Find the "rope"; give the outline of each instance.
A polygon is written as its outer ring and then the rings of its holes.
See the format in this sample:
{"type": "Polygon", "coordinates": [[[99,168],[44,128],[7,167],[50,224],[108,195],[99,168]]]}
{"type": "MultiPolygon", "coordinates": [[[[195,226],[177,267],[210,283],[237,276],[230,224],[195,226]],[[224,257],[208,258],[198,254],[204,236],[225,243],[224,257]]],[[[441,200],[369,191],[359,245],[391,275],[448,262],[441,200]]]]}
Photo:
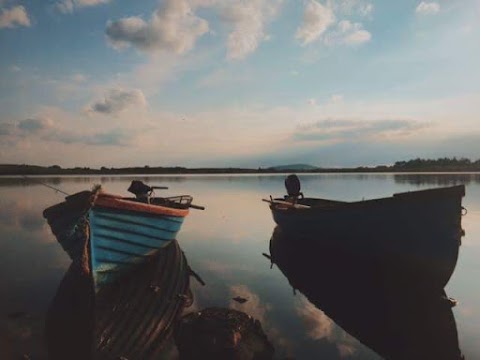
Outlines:
{"type": "Polygon", "coordinates": [[[32,180],[30,181],[36,182],[47,187],[63,194],[67,196],[71,195],[70,194],[63,191],[59,189],[45,183],[39,180],[25,176],[22,177],[28,180],[32,180]]]}

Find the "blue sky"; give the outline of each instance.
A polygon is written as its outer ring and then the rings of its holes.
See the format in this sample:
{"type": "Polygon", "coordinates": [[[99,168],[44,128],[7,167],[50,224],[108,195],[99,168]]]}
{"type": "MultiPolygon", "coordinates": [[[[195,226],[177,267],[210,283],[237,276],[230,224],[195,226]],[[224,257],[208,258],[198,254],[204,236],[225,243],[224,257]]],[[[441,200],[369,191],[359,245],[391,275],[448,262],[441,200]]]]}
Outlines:
{"type": "Polygon", "coordinates": [[[288,163],[308,163],[320,166],[346,166],[387,164],[414,157],[465,156],[474,159],[480,158],[480,70],[480,4],[477,0],[397,1],[350,0],[158,0],[139,1],[115,0],[72,0],[38,1],[0,0],[0,163],[21,163],[69,166],[267,166],[288,163]]]}

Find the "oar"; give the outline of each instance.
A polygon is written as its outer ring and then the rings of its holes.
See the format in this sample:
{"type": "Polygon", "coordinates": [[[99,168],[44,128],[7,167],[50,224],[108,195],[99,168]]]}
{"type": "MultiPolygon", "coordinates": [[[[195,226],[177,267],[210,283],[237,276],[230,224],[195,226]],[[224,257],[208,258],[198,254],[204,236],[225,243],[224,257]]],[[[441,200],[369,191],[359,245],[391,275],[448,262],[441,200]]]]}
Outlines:
{"type": "Polygon", "coordinates": [[[197,205],[191,204],[190,203],[189,207],[195,209],[201,210],[205,210],[205,208],[206,207],[197,205]]]}
{"type": "Polygon", "coordinates": [[[267,202],[271,204],[278,204],[287,206],[300,209],[309,209],[310,207],[311,206],[299,204],[295,204],[290,202],[280,200],[276,200],[262,199],[262,201],[267,202]]]}

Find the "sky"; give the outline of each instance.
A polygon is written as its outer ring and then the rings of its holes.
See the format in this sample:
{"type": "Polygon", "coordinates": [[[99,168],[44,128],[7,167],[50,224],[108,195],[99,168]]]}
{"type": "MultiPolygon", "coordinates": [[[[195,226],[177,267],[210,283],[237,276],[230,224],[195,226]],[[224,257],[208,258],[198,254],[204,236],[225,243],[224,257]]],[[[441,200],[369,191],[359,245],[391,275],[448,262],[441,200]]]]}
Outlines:
{"type": "Polygon", "coordinates": [[[298,163],[329,167],[389,164],[413,158],[466,157],[476,160],[480,157],[480,0],[445,0],[429,1],[407,0],[110,0],[0,0],[0,163],[96,167],[149,166],[226,167],[230,166],[259,167],[298,163]]]}

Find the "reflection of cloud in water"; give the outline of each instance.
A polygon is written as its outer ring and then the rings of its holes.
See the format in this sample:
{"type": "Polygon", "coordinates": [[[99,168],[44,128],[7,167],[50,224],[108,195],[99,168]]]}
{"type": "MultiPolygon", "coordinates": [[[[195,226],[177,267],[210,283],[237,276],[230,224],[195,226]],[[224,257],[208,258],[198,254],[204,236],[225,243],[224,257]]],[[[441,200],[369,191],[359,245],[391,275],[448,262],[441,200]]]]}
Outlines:
{"type": "Polygon", "coordinates": [[[236,310],[242,311],[248,314],[261,322],[265,327],[265,318],[266,314],[272,307],[268,304],[262,304],[260,299],[258,295],[251,291],[246,285],[241,284],[239,285],[234,285],[230,286],[230,293],[232,298],[233,298],[238,296],[249,300],[243,304],[241,304],[233,300],[230,301],[229,307],[236,310]]]}
{"type": "Polygon", "coordinates": [[[295,307],[297,313],[304,322],[306,326],[307,330],[307,336],[315,340],[331,337],[334,325],[334,322],[320,310],[318,309],[312,304],[302,297],[300,301],[297,301],[295,307]]]}
{"type": "Polygon", "coordinates": [[[213,192],[206,189],[204,193],[195,200],[206,206],[207,211],[203,212],[197,212],[188,218],[182,231],[182,236],[214,242],[218,239],[223,239],[228,238],[229,243],[242,244],[254,242],[258,242],[258,239],[266,235],[266,230],[270,231],[272,222],[271,218],[268,214],[267,210],[261,204],[260,200],[263,195],[260,190],[254,191],[247,189],[236,189],[233,191],[230,189],[220,189],[213,192]],[[204,226],[207,224],[213,224],[216,226],[204,226]]]}
{"type": "Polygon", "coordinates": [[[480,211],[472,210],[469,209],[467,215],[462,218],[462,227],[465,231],[465,235],[462,239],[462,245],[467,246],[480,246],[480,238],[476,237],[480,234],[480,211]]]}
{"type": "Polygon", "coordinates": [[[256,270],[244,262],[240,263],[224,262],[216,260],[206,260],[201,262],[201,268],[215,273],[220,276],[224,279],[228,277],[229,279],[235,274],[239,272],[246,273],[257,273],[256,270]]]}
{"type": "Polygon", "coordinates": [[[352,356],[356,351],[356,340],[342,329],[337,326],[325,313],[317,308],[304,297],[300,296],[295,305],[296,312],[303,321],[306,327],[307,332],[307,336],[313,340],[318,340],[325,339],[335,344],[340,355],[343,358],[352,356]]]}
{"type": "Polygon", "coordinates": [[[278,354],[282,353],[281,359],[284,355],[287,359],[294,358],[294,342],[282,334],[280,330],[275,327],[269,327],[268,330],[265,326],[264,329],[267,334],[270,341],[274,344],[275,352],[278,354]]]}
{"type": "Polygon", "coordinates": [[[351,356],[355,353],[355,349],[352,345],[348,344],[343,344],[339,343],[341,344],[337,344],[337,348],[339,352],[341,357],[344,358],[351,356]]]}
{"type": "Polygon", "coordinates": [[[229,264],[215,260],[206,260],[202,262],[202,268],[209,269],[207,270],[217,273],[224,274],[227,272],[231,272],[233,269],[233,265],[229,264]]]}
{"type": "Polygon", "coordinates": [[[276,350],[276,353],[286,353],[287,357],[293,355],[293,343],[286,337],[269,321],[267,321],[267,314],[272,310],[272,306],[268,303],[263,303],[258,295],[251,290],[250,290],[248,286],[243,284],[239,284],[230,286],[230,298],[241,297],[247,299],[246,303],[241,304],[233,300],[230,300],[229,308],[244,312],[256,319],[260,321],[263,329],[274,346],[276,350]]]}
{"type": "Polygon", "coordinates": [[[7,226],[11,226],[30,231],[35,231],[44,229],[46,223],[42,216],[41,210],[34,207],[31,201],[22,198],[17,200],[4,200],[0,201],[0,224],[7,226]]]}

